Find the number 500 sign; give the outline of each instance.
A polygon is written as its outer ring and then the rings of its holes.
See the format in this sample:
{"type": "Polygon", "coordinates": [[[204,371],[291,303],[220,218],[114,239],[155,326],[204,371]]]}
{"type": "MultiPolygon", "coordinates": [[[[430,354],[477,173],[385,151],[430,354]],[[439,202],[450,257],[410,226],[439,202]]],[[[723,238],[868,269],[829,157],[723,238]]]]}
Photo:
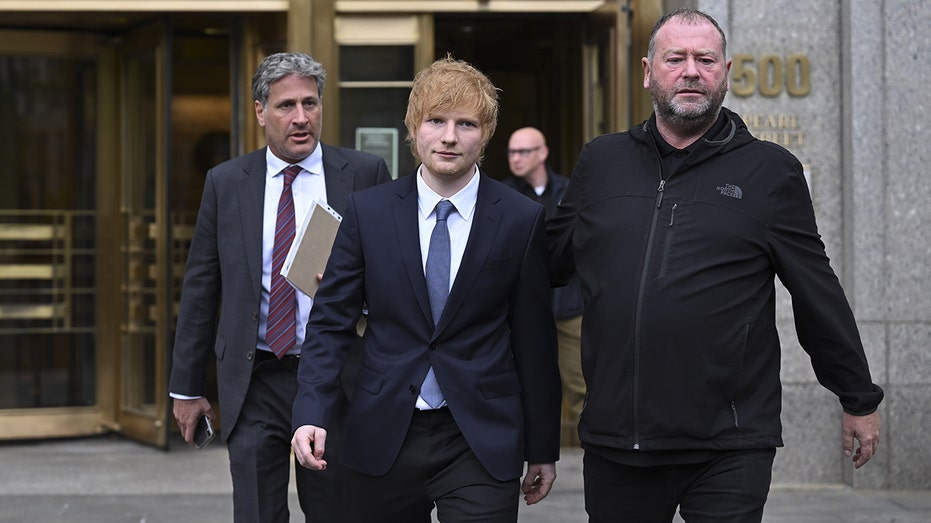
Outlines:
{"type": "Polygon", "coordinates": [[[790,96],[799,97],[808,95],[811,89],[810,72],[810,64],[807,56],[800,54],[789,55],[784,59],[777,55],[771,54],[763,55],[757,60],[753,55],[745,54],[735,54],[733,58],[731,73],[731,92],[735,95],[741,97],[749,97],[758,91],[761,96],[774,97],[778,96],[785,90],[790,96]]]}

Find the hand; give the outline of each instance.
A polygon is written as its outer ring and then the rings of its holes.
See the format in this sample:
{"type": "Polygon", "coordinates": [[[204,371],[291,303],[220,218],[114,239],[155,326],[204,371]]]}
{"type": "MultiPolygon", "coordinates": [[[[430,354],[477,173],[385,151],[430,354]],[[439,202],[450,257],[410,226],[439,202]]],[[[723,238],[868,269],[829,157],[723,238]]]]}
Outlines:
{"type": "Polygon", "coordinates": [[[544,499],[548,494],[556,478],[556,468],[555,463],[546,463],[542,464],[529,464],[527,471],[522,483],[521,489],[524,495],[524,499],[527,505],[532,505],[544,499]]]}
{"type": "Polygon", "coordinates": [[[855,468],[859,468],[867,463],[876,452],[879,444],[880,418],[877,411],[871,414],[863,416],[857,416],[844,413],[842,425],[843,431],[843,447],[845,456],[852,457],[855,468]],[[854,453],[854,438],[859,444],[854,453]]]}
{"type": "Polygon", "coordinates": [[[198,398],[189,400],[179,399],[173,399],[173,414],[178,424],[184,439],[187,443],[193,445],[193,441],[196,427],[201,416],[205,415],[212,421],[214,421],[214,415],[209,401],[204,398],[198,398]]]}
{"type": "Polygon", "coordinates": [[[324,454],[327,431],[322,428],[310,425],[305,425],[298,428],[295,432],[291,442],[292,448],[300,464],[306,468],[313,470],[325,470],[327,466],[327,462],[322,459],[324,454]]]}

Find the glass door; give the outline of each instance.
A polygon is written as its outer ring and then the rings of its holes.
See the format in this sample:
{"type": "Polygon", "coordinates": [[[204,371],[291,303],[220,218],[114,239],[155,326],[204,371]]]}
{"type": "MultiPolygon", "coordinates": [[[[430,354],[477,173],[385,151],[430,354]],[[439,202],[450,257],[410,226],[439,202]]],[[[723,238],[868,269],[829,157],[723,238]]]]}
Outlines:
{"type": "Polygon", "coordinates": [[[98,107],[96,101],[100,49],[90,37],[62,32],[25,32],[0,29],[0,159],[0,270],[0,440],[99,433],[106,421],[98,405],[99,391],[96,387],[99,360],[95,289],[97,282],[95,189],[97,166],[94,140],[98,107]]]}
{"type": "MultiPolygon", "coordinates": [[[[167,389],[169,360],[184,267],[206,170],[246,147],[251,103],[246,102],[251,71],[264,54],[281,47],[283,16],[177,15],[138,16],[131,31],[115,30],[105,37],[77,27],[74,31],[0,31],[0,177],[0,324],[0,440],[50,438],[117,432],[164,449],[173,426],[167,389]]],[[[208,375],[208,399],[215,401],[215,374],[208,375]]]]}
{"type": "MultiPolygon", "coordinates": [[[[117,421],[118,430],[131,437],[166,449],[171,431],[176,430],[167,389],[171,353],[185,266],[207,170],[231,156],[243,134],[241,126],[235,125],[233,105],[241,91],[233,89],[232,85],[247,85],[251,77],[233,65],[244,40],[238,19],[227,16],[172,16],[137,30],[121,43],[118,64],[120,83],[120,128],[119,189],[118,245],[119,331],[116,345],[120,346],[117,421]]],[[[211,364],[207,378],[207,399],[216,403],[216,368],[211,364]]],[[[270,25],[266,17],[257,17],[245,25],[263,27],[270,25]]]]}
{"type": "Polygon", "coordinates": [[[583,48],[582,109],[584,138],[586,142],[599,135],[614,131],[618,126],[618,116],[626,120],[627,105],[621,107],[622,114],[618,114],[618,97],[613,95],[613,90],[621,87],[617,81],[617,43],[616,30],[609,15],[601,18],[593,17],[586,26],[585,39],[583,48]]]}
{"type": "Polygon", "coordinates": [[[171,77],[172,40],[169,21],[163,20],[136,30],[122,42],[118,59],[119,79],[121,157],[119,161],[119,274],[119,330],[117,426],[120,431],[133,438],[160,447],[167,447],[169,430],[167,380],[172,295],[171,233],[169,210],[170,179],[171,77]]]}

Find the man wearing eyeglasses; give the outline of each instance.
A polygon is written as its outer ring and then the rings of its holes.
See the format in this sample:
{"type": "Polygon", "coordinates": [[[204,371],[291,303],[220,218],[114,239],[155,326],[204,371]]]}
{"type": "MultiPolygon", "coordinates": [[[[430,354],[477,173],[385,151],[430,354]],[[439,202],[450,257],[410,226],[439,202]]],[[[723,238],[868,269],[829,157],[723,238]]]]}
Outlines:
{"type": "MultiPolygon", "coordinates": [[[[562,444],[566,446],[578,444],[577,425],[584,401],[586,388],[581,369],[580,338],[582,315],[582,302],[578,278],[573,278],[567,286],[552,289],[551,299],[558,332],[559,362],[564,401],[568,407],[567,418],[563,421],[562,444]]],[[[546,162],[549,152],[543,133],[534,127],[524,127],[513,132],[509,139],[507,154],[509,166],[512,176],[504,180],[506,184],[528,197],[544,205],[546,218],[552,216],[567,187],[569,180],[554,171],[546,162]]]]}

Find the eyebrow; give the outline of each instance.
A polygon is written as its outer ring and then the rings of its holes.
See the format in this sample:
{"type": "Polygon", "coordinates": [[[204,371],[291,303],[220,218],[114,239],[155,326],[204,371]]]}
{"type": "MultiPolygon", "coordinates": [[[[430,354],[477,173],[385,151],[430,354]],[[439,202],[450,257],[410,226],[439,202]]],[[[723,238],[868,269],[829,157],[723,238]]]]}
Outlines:
{"type": "Polygon", "coordinates": [[[673,48],[675,49],[670,49],[664,52],[662,56],[667,56],[673,54],[693,55],[704,56],[711,55],[713,56],[718,54],[716,50],[712,48],[706,48],[695,50],[694,52],[690,52],[685,48],[673,48]]]}

